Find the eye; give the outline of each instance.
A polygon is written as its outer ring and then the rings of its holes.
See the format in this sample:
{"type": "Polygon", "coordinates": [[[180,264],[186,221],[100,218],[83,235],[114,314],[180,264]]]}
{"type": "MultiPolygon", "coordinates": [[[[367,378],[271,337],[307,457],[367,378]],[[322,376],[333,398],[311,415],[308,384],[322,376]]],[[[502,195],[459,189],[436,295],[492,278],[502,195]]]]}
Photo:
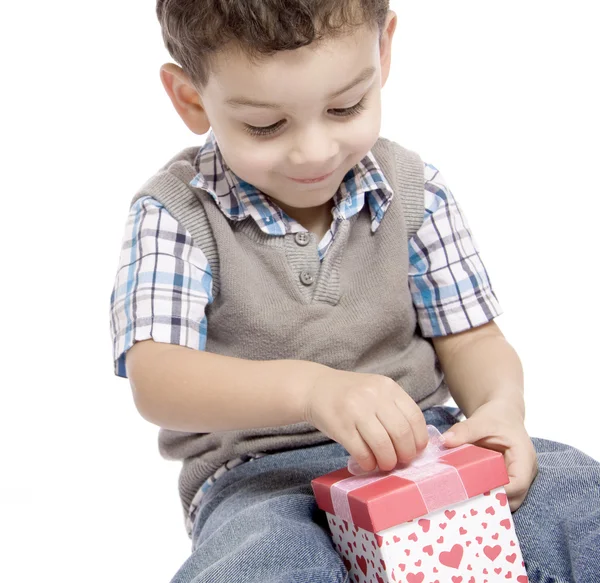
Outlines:
{"type": "Polygon", "coordinates": [[[333,109],[330,111],[335,112],[334,115],[343,117],[357,115],[366,109],[364,104],[366,100],[366,97],[359,102],[355,105],[349,108],[337,109],[333,109]]]}
{"type": "MultiPolygon", "coordinates": [[[[285,123],[282,121],[270,126],[262,127],[257,127],[246,124],[244,124],[244,130],[251,135],[261,137],[272,135],[276,133],[278,129],[285,123]]],[[[339,117],[349,117],[359,115],[365,108],[366,95],[362,100],[352,107],[339,109],[331,109],[332,115],[339,117]]]]}

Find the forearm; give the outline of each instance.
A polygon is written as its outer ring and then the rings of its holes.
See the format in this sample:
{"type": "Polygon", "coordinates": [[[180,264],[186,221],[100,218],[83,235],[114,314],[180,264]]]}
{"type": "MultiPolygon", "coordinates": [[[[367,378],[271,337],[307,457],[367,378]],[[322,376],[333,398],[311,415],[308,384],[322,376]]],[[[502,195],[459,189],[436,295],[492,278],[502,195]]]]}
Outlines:
{"type": "Polygon", "coordinates": [[[127,369],[138,411],[147,420],[161,427],[173,430],[198,433],[225,430],[234,430],[292,424],[304,421],[303,398],[306,390],[325,367],[315,363],[291,360],[253,361],[223,356],[182,347],[149,341],[133,347],[127,355],[127,369]]]}
{"type": "Polygon", "coordinates": [[[524,418],[525,413],[523,371],[520,359],[514,349],[494,325],[489,334],[474,333],[469,339],[457,344],[455,350],[438,353],[447,384],[455,401],[467,417],[483,404],[491,400],[500,398],[513,404],[524,418]]]}

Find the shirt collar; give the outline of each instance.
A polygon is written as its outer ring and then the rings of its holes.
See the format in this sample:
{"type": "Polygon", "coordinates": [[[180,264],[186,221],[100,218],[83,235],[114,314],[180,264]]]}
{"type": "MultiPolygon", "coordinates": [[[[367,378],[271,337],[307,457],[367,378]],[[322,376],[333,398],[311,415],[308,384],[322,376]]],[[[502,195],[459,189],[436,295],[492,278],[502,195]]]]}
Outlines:
{"type": "MultiPolygon", "coordinates": [[[[241,221],[251,216],[264,233],[278,235],[306,230],[284,212],[262,192],[252,185],[239,178],[228,166],[222,155],[214,134],[211,129],[205,143],[199,150],[194,163],[198,172],[189,185],[205,190],[211,195],[221,210],[230,220],[241,221]]],[[[333,199],[334,205],[331,213],[335,219],[348,219],[362,210],[366,198],[371,214],[371,230],[376,231],[393,197],[393,192],[371,151],[361,161],[348,171],[333,199]]]]}

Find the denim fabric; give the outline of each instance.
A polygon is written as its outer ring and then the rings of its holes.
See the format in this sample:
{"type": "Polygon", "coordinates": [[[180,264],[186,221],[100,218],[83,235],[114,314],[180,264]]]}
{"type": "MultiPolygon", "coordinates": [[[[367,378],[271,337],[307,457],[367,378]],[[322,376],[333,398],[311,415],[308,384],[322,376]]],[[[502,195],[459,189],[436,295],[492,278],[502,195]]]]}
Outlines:
{"type": "MultiPolygon", "coordinates": [[[[273,454],[234,468],[217,481],[203,500],[194,525],[192,553],[170,583],[344,583],[348,581],[347,572],[330,539],[325,513],[316,507],[310,484],[311,479],[345,466],[349,453],[339,444],[333,443],[273,454]]],[[[512,515],[531,583],[600,583],[600,464],[575,448],[548,440],[533,438],[538,457],[539,472],[523,505],[512,515]]],[[[435,425],[442,433],[457,421],[458,409],[446,407],[435,407],[424,412],[427,423],[435,425]]]]}

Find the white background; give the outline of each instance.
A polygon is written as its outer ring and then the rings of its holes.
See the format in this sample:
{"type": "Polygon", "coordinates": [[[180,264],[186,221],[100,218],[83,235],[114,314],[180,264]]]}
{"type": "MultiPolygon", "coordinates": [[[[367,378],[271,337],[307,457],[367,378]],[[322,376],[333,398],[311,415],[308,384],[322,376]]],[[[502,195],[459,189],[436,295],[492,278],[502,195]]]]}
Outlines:
{"type": "MultiPolygon", "coordinates": [[[[152,1],[12,2],[2,8],[0,122],[2,157],[2,363],[0,506],[0,581],[169,581],[190,550],[177,495],[178,464],[160,459],[156,444],[157,428],[142,420],[132,404],[128,382],[113,376],[108,310],[129,201],[146,179],[179,150],[205,140],[189,132],[174,110],[159,80],[159,66],[170,59],[163,47],[152,1]]],[[[527,428],[532,435],[570,443],[600,460],[600,441],[597,436],[598,394],[598,203],[599,115],[597,7],[594,2],[501,2],[423,0],[391,2],[400,17],[393,47],[392,73],[383,93],[384,115],[382,134],[414,150],[441,170],[468,218],[505,314],[497,321],[523,360],[526,377],[527,428]]]]}

